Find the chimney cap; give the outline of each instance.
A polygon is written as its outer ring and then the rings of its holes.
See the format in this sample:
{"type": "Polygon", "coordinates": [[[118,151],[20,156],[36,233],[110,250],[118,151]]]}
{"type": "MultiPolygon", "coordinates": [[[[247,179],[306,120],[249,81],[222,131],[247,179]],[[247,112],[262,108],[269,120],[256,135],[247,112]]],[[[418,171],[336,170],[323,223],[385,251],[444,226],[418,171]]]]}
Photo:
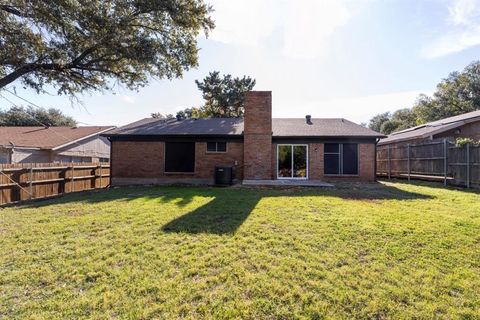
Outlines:
{"type": "Polygon", "coordinates": [[[312,124],[311,119],[311,115],[306,115],[305,117],[307,125],[308,124],[312,124]]]}

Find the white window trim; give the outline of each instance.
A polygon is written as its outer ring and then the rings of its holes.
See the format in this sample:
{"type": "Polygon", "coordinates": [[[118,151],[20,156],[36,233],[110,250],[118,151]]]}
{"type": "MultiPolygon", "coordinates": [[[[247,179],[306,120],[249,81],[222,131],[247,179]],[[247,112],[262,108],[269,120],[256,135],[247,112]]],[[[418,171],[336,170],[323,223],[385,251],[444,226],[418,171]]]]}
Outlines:
{"type": "Polygon", "coordinates": [[[276,173],[277,179],[282,180],[308,180],[309,178],[309,145],[307,144],[277,144],[276,161],[276,173]],[[293,147],[295,146],[305,146],[306,148],[306,177],[293,177],[293,147]],[[292,155],[291,159],[292,165],[292,176],[290,177],[280,177],[279,174],[279,163],[278,159],[279,155],[279,147],[281,147],[282,146],[290,146],[292,149],[292,155]]]}

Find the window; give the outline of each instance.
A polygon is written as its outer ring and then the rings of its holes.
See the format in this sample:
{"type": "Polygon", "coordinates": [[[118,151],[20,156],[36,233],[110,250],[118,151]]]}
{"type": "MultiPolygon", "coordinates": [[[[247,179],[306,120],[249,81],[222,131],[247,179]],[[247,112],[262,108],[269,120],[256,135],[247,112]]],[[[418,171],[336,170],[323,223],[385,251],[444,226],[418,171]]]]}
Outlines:
{"type": "Polygon", "coordinates": [[[100,159],[99,157],[99,162],[100,162],[104,163],[109,162],[109,158],[105,158],[101,157],[100,159]]]}
{"type": "Polygon", "coordinates": [[[325,143],[324,148],[324,173],[327,174],[331,174],[336,175],[340,174],[340,144],[325,143]]]}
{"type": "Polygon", "coordinates": [[[308,175],[307,170],[307,145],[277,145],[277,176],[279,179],[286,178],[293,178],[306,179],[308,175]]]}
{"type": "Polygon", "coordinates": [[[165,142],[165,172],[176,173],[194,173],[195,153],[195,142],[165,142]]]}
{"type": "Polygon", "coordinates": [[[225,142],[207,142],[207,152],[212,152],[216,153],[217,152],[226,152],[227,150],[227,143],[225,142]]]}
{"type": "Polygon", "coordinates": [[[342,145],[342,162],[343,160],[342,169],[342,173],[346,175],[357,175],[358,173],[358,145],[356,144],[351,143],[347,143],[342,145]]]}
{"type": "Polygon", "coordinates": [[[324,173],[332,175],[358,175],[358,144],[350,143],[339,144],[337,143],[326,143],[324,146],[324,173]]]}

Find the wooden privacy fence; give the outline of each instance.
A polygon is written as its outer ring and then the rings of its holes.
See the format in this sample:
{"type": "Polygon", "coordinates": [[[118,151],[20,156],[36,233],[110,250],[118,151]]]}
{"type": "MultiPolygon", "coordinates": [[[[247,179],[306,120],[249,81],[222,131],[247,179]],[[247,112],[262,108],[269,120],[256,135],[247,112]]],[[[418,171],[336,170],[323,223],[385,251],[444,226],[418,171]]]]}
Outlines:
{"type": "Polygon", "coordinates": [[[32,163],[26,164],[22,163],[20,164],[0,164],[0,205],[26,200],[45,198],[73,192],[103,188],[109,185],[110,169],[109,163],[32,163]]]}
{"type": "Polygon", "coordinates": [[[467,187],[480,187],[480,146],[476,146],[468,144],[464,146],[457,146],[453,143],[446,140],[417,144],[411,144],[396,146],[377,146],[377,176],[392,178],[392,177],[399,178],[442,181],[445,185],[449,184],[467,187]]]}

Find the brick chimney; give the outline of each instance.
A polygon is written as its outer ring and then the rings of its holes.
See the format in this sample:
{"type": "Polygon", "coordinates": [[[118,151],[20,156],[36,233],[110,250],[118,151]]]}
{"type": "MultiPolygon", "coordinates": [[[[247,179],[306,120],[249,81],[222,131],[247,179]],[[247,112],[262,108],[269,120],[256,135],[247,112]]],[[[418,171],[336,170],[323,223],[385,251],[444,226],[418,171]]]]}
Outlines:
{"type": "Polygon", "coordinates": [[[272,96],[271,91],[251,91],[246,93],[244,105],[245,109],[244,118],[244,180],[255,180],[272,179],[272,96]]]}

